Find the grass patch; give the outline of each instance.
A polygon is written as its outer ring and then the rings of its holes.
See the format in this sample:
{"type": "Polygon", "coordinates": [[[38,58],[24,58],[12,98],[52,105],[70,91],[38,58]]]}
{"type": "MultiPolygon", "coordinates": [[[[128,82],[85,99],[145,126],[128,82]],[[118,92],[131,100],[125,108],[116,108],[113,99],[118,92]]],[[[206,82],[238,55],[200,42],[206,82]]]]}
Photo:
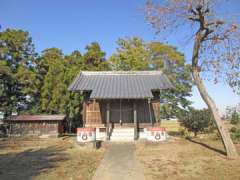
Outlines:
{"type": "MultiPolygon", "coordinates": [[[[240,160],[228,160],[224,154],[224,149],[221,141],[212,140],[208,138],[200,139],[193,139],[193,141],[186,140],[181,138],[170,142],[156,143],[144,142],[146,141],[137,143],[137,156],[140,161],[143,165],[146,179],[150,180],[165,179],[174,180],[181,179],[190,180],[194,179],[199,180],[209,179],[226,180],[231,180],[240,179],[240,160]]],[[[236,143],[236,145],[240,154],[240,145],[236,143]]]]}
{"type": "Polygon", "coordinates": [[[101,148],[100,150],[88,149],[82,149],[77,146],[75,142],[75,138],[68,138],[63,138],[36,139],[28,138],[11,138],[0,141],[0,179],[22,179],[51,180],[80,179],[86,180],[91,179],[99,163],[102,158],[105,151],[106,147],[101,148]]]}
{"type": "Polygon", "coordinates": [[[161,126],[166,128],[167,131],[174,132],[178,132],[180,127],[180,123],[177,121],[172,121],[162,120],[161,122],[161,126]]]}

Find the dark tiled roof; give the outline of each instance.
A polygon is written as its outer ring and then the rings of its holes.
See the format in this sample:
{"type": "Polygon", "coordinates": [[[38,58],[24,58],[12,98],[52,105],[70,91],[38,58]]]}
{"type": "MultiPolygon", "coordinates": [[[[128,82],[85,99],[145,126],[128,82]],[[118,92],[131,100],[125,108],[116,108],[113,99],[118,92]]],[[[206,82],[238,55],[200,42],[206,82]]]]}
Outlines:
{"type": "Polygon", "coordinates": [[[69,87],[69,91],[91,91],[90,98],[95,99],[138,99],[149,98],[153,97],[152,90],[156,90],[172,88],[173,86],[167,77],[160,71],[82,71],[78,75],[73,82],[69,87]]]}
{"type": "Polygon", "coordinates": [[[65,115],[18,115],[16,116],[11,116],[6,119],[8,121],[61,121],[65,119],[65,115]]]}

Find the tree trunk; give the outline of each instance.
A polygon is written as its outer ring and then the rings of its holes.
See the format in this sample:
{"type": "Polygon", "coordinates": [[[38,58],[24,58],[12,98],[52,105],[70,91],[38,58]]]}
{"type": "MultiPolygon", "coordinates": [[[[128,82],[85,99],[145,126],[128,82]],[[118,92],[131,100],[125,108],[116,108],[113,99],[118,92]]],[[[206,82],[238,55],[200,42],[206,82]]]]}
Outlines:
{"type": "Polygon", "coordinates": [[[201,79],[199,75],[199,72],[195,70],[193,70],[193,75],[194,79],[199,91],[202,98],[204,100],[208,107],[211,111],[213,115],[215,122],[216,125],[223,142],[225,148],[227,153],[227,156],[230,158],[236,158],[238,155],[235,147],[232,141],[229,133],[227,129],[225,129],[217,108],[214,101],[211,98],[207,92],[201,79]]]}
{"type": "Polygon", "coordinates": [[[68,122],[68,133],[71,133],[72,126],[72,122],[69,117],[68,122]]]}
{"type": "Polygon", "coordinates": [[[228,157],[233,159],[238,157],[238,154],[235,146],[233,143],[229,133],[227,129],[225,129],[217,108],[215,103],[212,98],[211,98],[207,92],[202,80],[201,79],[199,72],[198,64],[199,54],[201,43],[201,34],[199,33],[197,33],[194,43],[193,53],[192,60],[192,74],[195,82],[202,98],[207,105],[208,107],[211,111],[213,115],[215,123],[217,127],[218,131],[220,135],[226,151],[228,157]]]}
{"type": "Polygon", "coordinates": [[[197,137],[197,131],[194,131],[194,137],[197,137]]]}

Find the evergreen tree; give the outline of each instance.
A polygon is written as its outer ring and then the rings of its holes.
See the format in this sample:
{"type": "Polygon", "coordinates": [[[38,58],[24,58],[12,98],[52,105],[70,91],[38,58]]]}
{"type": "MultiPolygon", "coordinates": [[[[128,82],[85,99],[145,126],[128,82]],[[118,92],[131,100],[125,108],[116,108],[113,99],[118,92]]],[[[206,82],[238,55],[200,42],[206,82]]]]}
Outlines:
{"type": "Polygon", "coordinates": [[[116,70],[159,70],[163,71],[174,84],[174,89],[166,90],[161,90],[161,99],[166,101],[161,107],[161,114],[163,117],[167,117],[175,115],[184,109],[187,110],[191,102],[186,98],[191,96],[192,81],[189,67],[185,63],[185,59],[183,54],[177,51],[177,49],[171,46],[167,45],[157,42],[152,42],[148,43],[139,38],[135,37],[133,38],[123,39],[119,39],[117,42],[118,47],[117,52],[113,54],[110,58],[111,66],[116,70]]]}
{"type": "Polygon", "coordinates": [[[204,132],[205,129],[211,127],[209,126],[213,126],[212,122],[212,118],[213,118],[211,113],[210,110],[206,109],[196,110],[198,109],[190,108],[190,110],[182,113],[179,116],[179,118],[181,126],[185,127],[188,131],[190,131],[194,133],[194,136],[198,136],[196,135],[200,132],[204,132]]]}
{"type": "Polygon", "coordinates": [[[105,57],[106,53],[101,50],[100,45],[96,42],[92,42],[91,44],[86,46],[86,53],[83,55],[84,61],[87,66],[86,65],[86,70],[99,71],[108,70],[110,69],[109,64],[105,57]]]}
{"type": "Polygon", "coordinates": [[[122,70],[126,71],[131,70],[145,70],[150,69],[149,64],[150,54],[148,50],[147,51],[147,46],[143,41],[143,40],[136,37],[132,37],[134,38],[124,39],[120,38],[117,42],[118,47],[116,51],[118,51],[110,57],[111,64],[112,62],[113,69],[118,70],[122,70]]]}
{"type": "Polygon", "coordinates": [[[185,59],[182,53],[178,52],[176,48],[159,42],[149,42],[148,45],[148,49],[150,52],[150,68],[157,70],[162,70],[168,77],[174,85],[174,89],[165,90],[161,91],[161,99],[165,100],[168,103],[164,103],[161,107],[161,114],[166,118],[170,117],[179,113],[183,110],[187,110],[191,104],[187,97],[191,96],[192,86],[193,85],[191,75],[190,66],[185,64],[185,59]]]}
{"type": "Polygon", "coordinates": [[[66,68],[64,62],[64,58],[62,53],[60,49],[55,48],[51,48],[43,51],[43,55],[41,56],[39,66],[42,77],[41,100],[40,98],[41,106],[41,111],[45,113],[56,114],[56,113],[60,113],[64,114],[66,109],[65,108],[65,103],[67,99],[67,85],[65,82],[65,77],[66,68]]]}
{"type": "Polygon", "coordinates": [[[13,111],[18,110],[27,106],[27,103],[30,103],[34,101],[33,98],[29,100],[29,97],[33,97],[35,96],[31,93],[35,93],[31,90],[30,90],[28,86],[37,87],[32,83],[36,83],[35,78],[34,72],[31,67],[34,66],[34,59],[35,57],[34,46],[28,32],[20,30],[8,29],[0,33],[0,84],[0,98],[1,96],[0,110],[5,112],[5,114],[9,114],[13,111]],[[29,72],[31,75],[28,76],[29,72]]]}

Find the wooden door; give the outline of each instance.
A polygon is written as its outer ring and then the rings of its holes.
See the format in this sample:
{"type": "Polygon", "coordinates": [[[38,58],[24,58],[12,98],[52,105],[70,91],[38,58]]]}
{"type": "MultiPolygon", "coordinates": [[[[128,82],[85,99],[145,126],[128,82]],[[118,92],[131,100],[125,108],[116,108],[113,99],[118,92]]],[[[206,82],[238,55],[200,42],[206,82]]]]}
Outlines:
{"type": "Polygon", "coordinates": [[[120,119],[122,122],[123,123],[133,123],[133,105],[132,101],[128,100],[112,100],[110,104],[110,122],[116,123],[120,123],[120,119]]]}

